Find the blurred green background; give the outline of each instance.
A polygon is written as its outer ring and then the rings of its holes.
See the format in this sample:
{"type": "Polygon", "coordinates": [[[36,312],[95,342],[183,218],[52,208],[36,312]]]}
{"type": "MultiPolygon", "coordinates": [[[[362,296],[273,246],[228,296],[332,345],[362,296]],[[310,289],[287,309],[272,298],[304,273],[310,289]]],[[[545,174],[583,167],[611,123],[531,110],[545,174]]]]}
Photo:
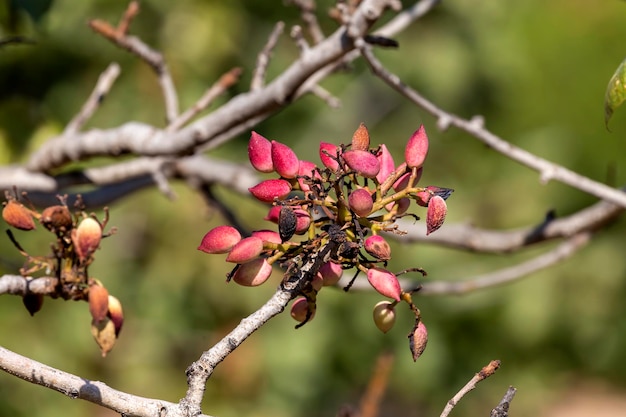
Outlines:
{"type": "MultiPolygon", "coordinates": [[[[287,313],[275,318],[218,367],[207,388],[203,412],[217,416],[332,416],[344,404],[357,406],[379,355],[390,350],[396,357],[381,416],[434,416],[469,378],[492,359],[502,359],[502,369],[461,402],[453,415],[487,415],[511,384],[519,390],[512,406],[512,416],[626,415],[626,329],[626,259],[624,252],[625,221],[621,219],[596,235],[594,241],[571,260],[508,286],[464,296],[417,299],[431,336],[425,355],[413,364],[405,337],[411,325],[410,313],[402,311],[394,329],[384,336],[372,325],[371,310],[380,297],[371,293],[349,293],[328,289],[320,294],[316,319],[297,331],[287,313]],[[616,407],[600,414],[606,404],[616,407]]],[[[626,2],[615,0],[498,1],[448,0],[399,36],[400,51],[381,50],[376,53],[391,70],[443,108],[467,118],[481,113],[492,131],[519,146],[594,179],[617,185],[626,184],[626,109],[617,110],[608,133],[603,122],[603,99],[608,80],[626,53],[626,2]]],[[[0,297],[0,345],[34,359],[130,393],[177,402],[185,394],[185,367],[272,294],[278,281],[253,289],[223,284],[228,267],[220,256],[207,256],[195,250],[204,233],[224,221],[183,184],[173,184],[179,198],[172,202],[150,188],[114,205],[111,224],[120,228],[117,235],[104,241],[91,271],[124,303],[126,321],[118,345],[104,360],[90,334],[87,304],[46,299],[43,310],[31,319],[17,297],[0,297]]],[[[457,189],[449,202],[448,222],[470,222],[482,227],[504,229],[537,224],[551,208],[559,215],[568,215],[596,201],[591,197],[555,182],[540,186],[538,175],[496,154],[475,140],[454,130],[438,133],[432,118],[390,90],[359,61],[349,70],[322,83],[342,100],[341,110],[330,109],[317,98],[307,97],[254,128],[265,136],[291,145],[299,155],[316,155],[318,141],[347,142],[361,120],[367,124],[374,142],[387,144],[399,160],[407,137],[423,122],[431,137],[431,149],[422,182],[457,189]]],[[[127,3],[121,1],[11,0],[0,8],[2,35],[21,34],[36,41],[35,45],[13,45],[0,49],[0,164],[19,163],[49,137],[60,132],[86,99],[100,73],[112,60],[120,63],[123,74],[88,127],[114,127],[131,119],[164,126],[164,112],[158,83],[146,65],[92,33],[85,23],[93,17],[116,23],[127,3]]],[[[146,0],[130,31],[165,54],[184,108],[191,105],[224,71],[240,65],[246,72],[233,94],[247,89],[257,54],[277,19],[298,24],[298,11],[279,2],[182,0],[146,0]]],[[[484,255],[398,243],[394,245],[393,271],[420,264],[433,280],[459,280],[520,262],[552,247],[548,244],[513,255],[484,255]]],[[[112,416],[116,414],[0,373],[0,416],[17,416],[112,416]]],[[[224,188],[216,191],[250,229],[263,227],[264,206],[224,188]]],[[[285,35],[276,49],[269,73],[278,74],[299,54],[285,35]]],[[[15,273],[23,261],[7,239],[0,239],[0,274],[15,273]]],[[[17,236],[30,253],[47,253],[50,237],[42,230],[17,236]]],[[[245,164],[245,134],[211,154],[245,164]]],[[[332,2],[319,1],[319,15],[327,34],[337,27],[324,14],[332,2]]]]}

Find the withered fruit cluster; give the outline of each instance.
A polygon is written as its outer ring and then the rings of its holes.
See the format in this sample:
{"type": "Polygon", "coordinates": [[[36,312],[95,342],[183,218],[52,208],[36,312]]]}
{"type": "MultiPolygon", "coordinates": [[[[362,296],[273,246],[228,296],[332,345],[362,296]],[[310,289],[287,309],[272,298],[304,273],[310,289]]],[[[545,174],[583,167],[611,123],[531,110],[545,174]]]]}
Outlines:
{"type": "MultiPolygon", "coordinates": [[[[91,331],[104,357],[113,348],[123,324],[123,313],[121,304],[117,298],[111,295],[98,279],[89,276],[88,268],[94,260],[94,253],[99,247],[102,238],[114,233],[114,229],[104,235],[103,231],[108,221],[108,210],[105,209],[105,218],[101,221],[85,212],[79,197],[73,214],[67,206],[67,197],[58,197],[60,204],[51,206],[39,212],[30,204],[30,208],[21,203],[16,189],[12,193],[6,191],[2,217],[10,226],[23,231],[29,231],[36,228],[36,221],[55,236],[51,254],[44,256],[34,256],[25,251],[17,241],[11,230],[7,230],[8,236],[19,251],[26,259],[25,265],[20,269],[20,274],[28,280],[22,298],[26,308],[32,316],[41,309],[45,296],[67,300],[87,300],[92,318],[91,331]],[[36,286],[30,285],[36,278],[32,275],[41,272],[46,276],[56,278],[51,285],[36,286]]],[[[22,200],[29,203],[26,194],[22,193],[22,200]]]]}
{"type": "MultiPolygon", "coordinates": [[[[384,237],[385,233],[404,234],[395,222],[406,215],[418,220],[418,216],[408,211],[412,202],[426,208],[427,235],[442,227],[447,211],[446,200],[454,190],[433,186],[418,186],[429,145],[427,135],[422,125],[406,143],[403,162],[396,166],[392,156],[384,144],[372,148],[368,130],[362,123],[355,132],[349,145],[337,145],[321,142],[319,148],[320,165],[299,158],[291,148],[280,142],[269,140],[253,131],[248,146],[248,156],[253,167],[260,172],[278,174],[278,178],[264,180],[248,190],[259,201],[272,205],[265,219],[278,225],[277,230],[258,230],[245,237],[232,226],[219,226],[206,233],[197,249],[212,254],[227,254],[226,261],[236,264],[226,278],[244,286],[258,286],[267,281],[272,271],[272,265],[278,264],[286,269],[283,284],[299,270],[306,270],[305,281],[291,307],[291,316],[302,325],[314,317],[317,293],[325,286],[336,286],[345,270],[355,269],[356,273],[343,289],[347,291],[360,273],[364,273],[373,288],[391,301],[382,301],[373,308],[374,324],[385,333],[393,327],[395,320],[395,306],[405,301],[416,316],[415,326],[409,335],[411,351],[415,360],[421,355],[427,343],[427,332],[418,309],[413,303],[411,295],[419,286],[403,290],[396,275],[385,268],[391,257],[390,246],[384,237]]],[[[420,267],[401,272],[418,272],[426,274],[420,267]]]]}

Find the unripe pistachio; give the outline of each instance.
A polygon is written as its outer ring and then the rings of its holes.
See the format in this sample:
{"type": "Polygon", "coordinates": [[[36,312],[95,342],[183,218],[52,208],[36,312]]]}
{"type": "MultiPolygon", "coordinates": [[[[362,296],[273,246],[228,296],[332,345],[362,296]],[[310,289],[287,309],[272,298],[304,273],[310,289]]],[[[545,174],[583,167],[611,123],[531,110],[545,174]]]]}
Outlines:
{"type": "Polygon", "coordinates": [[[298,322],[302,323],[307,319],[307,315],[310,314],[309,321],[313,319],[315,315],[315,308],[309,313],[309,303],[305,297],[298,297],[293,303],[290,312],[291,317],[298,322]]]}
{"type": "Polygon", "coordinates": [[[254,197],[263,202],[271,203],[276,199],[282,200],[291,192],[291,186],[289,182],[283,179],[268,179],[248,189],[254,197]]]}
{"type": "Polygon", "coordinates": [[[388,243],[382,236],[378,235],[372,235],[365,240],[364,245],[365,250],[371,255],[380,260],[387,260],[391,259],[391,251],[390,247],[388,243]]]}
{"type": "Polygon", "coordinates": [[[427,136],[423,125],[422,124],[416,132],[415,131],[409,140],[405,148],[405,160],[409,168],[421,167],[427,155],[429,145],[427,136]]]}
{"type": "Polygon", "coordinates": [[[45,228],[52,231],[63,231],[70,230],[73,226],[72,216],[68,208],[63,205],[54,205],[44,209],[39,220],[45,228]]]}
{"type": "Polygon", "coordinates": [[[264,230],[253,231],[251,234],[259,238],[264,242],[265,242],[277,244],[283,243],[281,241],[280,234],[275,231],[269,230],[264,230]]]}
{"type": "Polygon", "coordinates": [[[343,153],[343,158],[347,165],[353,170],[364,177],[369,178],[375,178],[380,170],[380,164],[377,158],[371,152],[360,150],[351,150],[343,153]]]}
{"type": "Polygon", "coordinates": [[[31,211],[15,200],[10,199],[5,205],[2,211],[2,217],[9,225],[17,229],[26,231],[34,229],[35,225],[31,211]]]}
{"type": "Polygon", "coordinates": [[[339,164],[337,160],[337,154],[341,152],[341,148],[333,144],[322,142],[320,144],[319,151],[320,159],[323,165],[335,173],[339,168],[339,164]]]}
{"type": "Polygon", "coordinates": [[[124,322],[124,318],[122,306],[119,300],[115,296],[109,295],[108,298],[108,316],[114,324],[116,338],[120,332],[124,322]]]}
{"type": "Polygon", "coordinates": [[[352,139],[351,143],[352,147],[350,148],[353,150],[368,150],[370,143],[370,138],[368,130],[364,123],[361,123],[360,125],[354,133],[352,139]]]}
{"type": "Polygon", "coordinates": [[[278,174],[284,178],[294,178],[297,176],[299,168],[299,161],[297,156],[293,150],[288,146],[276,141],[271,141],[271,156],[274,169],[278,174]]]}
{"type": "Polygon", "coordinates": [[[361,217],[365,217],[371,213],[373,206],[373,202],[372,197],[369,190],[363,188],[352,191],[348,197],[348,201],[350,208],[357,216],[361,217]]]}
{"type": "Polygon", "coordinates": [[[274,168],[272,160],[271,151],[272,146],[270,141],[259,134],[253,131],[248,144],[248,153],[251,164],[255,169],[261,172],[269,173],[274,171],[274,168]]]}
{"type": "Polygon", "coordinates": [[[343,273],[343,269],[341,265],[330,261],[323,264],[318,271],[318,275],[322,277],[324,286],[332,286],[336,284],[341,278],[343,273]]]}
{"type": "Polygon", "coordinates": [[[258,258],[239,266],[233,275],[232,280],[240,285],[249,287],[261,285],[271,276],[272,268],[265,258],[258,258]]]}
{"type": "Polygon", "coordinates": [[[72,239],[75,250],[80,260],[84,261],[95,252],[98,247],[102,237],[102,229],[99,223],[95,219],[88,217],[82,220],[76,229],[72,230],[72,239]]]}
{"type": "Polygon", "coordinates": [[[99,322],[105,319],[107,315],[109,308],[109,295],[108,290],[104,287],[100,285],[94,284],[89,287],[88,295],[89,309],[91,315],[94,321],[99,322]]]}
{"type": "Polygon", "coordinates": [[[396,316],[395,309],[393,304],[387,301],[381,301],[374,306],[373,313],[373,317],[376,327],[384,333],[387,333],[394,325],[396,320],[396,316]]]}
{"type": "Polygon", "coordinates": [[[409,335],[409,345],[412,355],[414,362],[421,356],[425,349],[428,341],[428,333],[426,327],[420,319],[417,324],[409,335]]]}
{"type": "Polygon", "coordinates": [[[427,235],[439,229],[443,225],[447,212],[447,205],[444,199],[438,195],[434,195],[430,200],[428,204],[426,221],[427,229],[427,235]]]}
{"type": "Polygon", "coordinates": [[[223,226],[217,226],[206,233],[197,249],[210,254],[215,254],[228,253],[242,238],[238,230],[231,226],[221,225],[223,226]]]}
{"type": "Polygon", "coordinates": [[[385,144],[380,145],[380,150],[377,156],[379,161],[380,167],[379,173],[375,176],[379,184],[383,184],[388,177],[395,171],[395,164],[392,156],[385,144]]]}
{"type": "Polygon", "coordinates": [[[258,258],[263,250],[263,241],[259,237],[251,236],[241,240],[233,246],[226,259],[227,262],[242,264],[246,263],[258,258]]]}
{"type": "Polygon", "coordinates": [[[382,268],[374,267],[376,268],[370,268],[367,273],[367,279],[374,289],[384,296],[391,298],[397,301],[400,301],[401,289],[398,279],[394,274],[382,268]]]}

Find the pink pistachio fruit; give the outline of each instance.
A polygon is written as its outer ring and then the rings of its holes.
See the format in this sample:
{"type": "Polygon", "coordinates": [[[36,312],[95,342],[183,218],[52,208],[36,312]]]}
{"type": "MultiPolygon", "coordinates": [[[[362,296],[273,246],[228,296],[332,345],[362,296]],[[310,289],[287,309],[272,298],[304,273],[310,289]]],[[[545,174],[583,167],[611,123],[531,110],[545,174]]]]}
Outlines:
{"type": "Polygon", "coordinates": [[[373,206],[373,202],[372,197],[370,193],[367,189],[361,188],[363,189],[358,189],[351,192],[348,198],[348,202],[351,210],[359,217],[364,217],[370,214],[372,210],[373,206]]]}
{"type": "Polygon", "coordinates": [[[298,175],[299,165],[299,161],[297,156],[293,150],[288,146],[276,141],[271,141],[271,158],[273,163],[274,169],[281,177],[291,179],[289,178],[294,178],[298,175]]]}
{"type": "Polygon", "coordinates": [[[405,148],[405,160],[409,168],[421,167],[427,155],[429,145],[427,136],[423,125],[422,124],[416,132],[415,131],[409,140],[405,148]]]}
{"type": "Polygon", "coordinates": [[[81,221],[77,229],[72,230],[72,239],[76,253],[78,254],[80,260],[86,260],[98,247],[102,237],[102,229],[99,223],[95,219],[88,217],[81,221]]]}
{"type": "Polygon", "coordinates": [[[281,243],[281,239],[279,233],[275,231],[269,230],[264,229],[264,230],[253,231],[251,236],[255,236],[259,238],[264,242],[279,244],[281,243]]]}
{"type": "Polygon", "coordinates": [[[394,274],[384,269],[375,267],[377,268],[370,268],[367,273],[367,279],[374,289],[384,296],[391,298],[397,301],[400,301],[401,289],[398,279],[394,274]]]}
{"type": "Polygon", "coordinates": [[[295,234],[300,235],[304,233],[308,230],[311,223],[311,219],[310,215],[308,211],[300,208],[293,210],[296,215],[296,223],[295,234]]]}
{"type": "MultiPolygon", "coordinates": [[[[307,316],[309,307],[306,298],[302,297],[298,297],[293,303],[291,309],[290,314],[294,320],[301,323],[305,321],[307,316]]],[[[315,314],[315,310],[313,310],[309,319],[310,320],[314,319],[315,314]]]]}
{"type": "Polygon", "coordinates": [[[272,271],[272,267],[265,258],[258,258],[239,266],[233,275],[232,280],[238,284],[244,286],[252,287],[253,286],[258,286],[264,283],[270,276],[272,271]]]}
{"type": "Polygon", "coordinates": [[[274,199],[283,199],[291,192],[291,186],[289,182],[283,179],[268,179],[270,180],[265,180],[253,187],[249,188],[251,194],[260,201],[270,203],[274,201],[274,199]]]}
{"type": "Polygon", "coordinates": [[[273,206],[268,210],[268,214],[264,217],[264,219],[273,223],[278,223],[279,216],[282,206],[273,206]]]}
{"type": "Polygon", "coordinates": [[[395,166],[393,158],[391,154],[385,144],[380,145],[380,150],[377,156],[379,161],[380,167],[379,173],[375,176],[379,184],[384,183],[387,178],[395,171],[395,166]]]}
{"type": "Polygon", "coordinates": [[[395,310],[393,304],[387,301],[381,301],[374,306],[373,313],[373,317],[376,327],[384,333],[386,333],[394,326],[396,318],[395,310]]]}
{"type": "Polygon", "coordinates": [[[367,238],[364,243],[364,247],[367,253],[371,255],[380,260],[387,260],[391,259],[391,251],[390,247],[388,243],[382,236],[378,235],[374,235],[367,238]]]}
{"type": "Polygon", "coordinates": [[[368,130],[364,123],[361,123],[353,135],[351,143],[351,150],[368,150],[370,143],[370,138],[368,130]]]}
{"type": "Polygon", "coordinates": [[[271,150],[272,146],[269,140],[257,133],[253,131],[248,144],[248,153],[249,159],[253,167],[260,172],[269,173],[274,171],[274,166],[272,161],[271,150]]]}
{"type": "Polygon", "coordinates": [[[255,236],[251,236],[243,239],[233,246],[226,259],[227,262],[242,264],[246,263],[258,258],[263,250],[263,242],[261,238],[255,236]]]}
{"type": "Polygon", "coordinates": [[[375,178],[380,170],[380,164],[375,155],[367,151],[361,150],[351,150],[343,153],[343,158],[348,166],[362,176],[368,178],[375,178]]]}
{"type": "Polygon", "coordinates": [[[218,226],[206,233],[197,249],[210,254],[215,254],[228,253],[233,247],[236,244],[241,240],[241,235],[238,230],[231,226],[221,225],[223,226],[218,226]]]}
{"type": "Polygon", "coordinates": [[[318,271],[318,275],[322,277],[324,286],[332,286],[336,284],[340,279],[343,273],[343,269],[340,264],[337,264],[329,261],[323,264],[318,271]]]}
{"type": "Polygon", "coordinates": [[[341,154],[341,149],[336,145],[324,142],[320,142],[319,153],[322,164],[329,169],[335,173],[339,168],[339,164],[337,160],[337,153],[341,154]]]}
{"type": "Polygon", "coordinates": [[[303,177],[316,178],[321,179],[317,167],[314,163],[303,160],[299,160],[298,177],[299,175],[298,182],[300,189],[304,192],[310,191],[310,186],[307,182],[303,177]]]}
{"type": "Polygon", "coordinates": [[[413,360],[416,361],[423,353],[426,347],[428,340],[428,333],[426,327],[421,320],[414,328],[413,332],[409,336],[409,346],[412,353],[413,360]]]}
{"type": "Polygon", "coordinates": [[[396,210],[396,215],[401,215],[405,213],[408,209],[410,206],[411,202],[409,198],[402,198],[398,200],[390,203],[385,206],[385,209],[389,211],[396,210]]]}
{"type": "Polygon", "coordinates": [[[447,205],[445,201],[441,196],[435,194],[430,200],[428,204],[427,213],[426,223],[427,227],[427,235],[439,229],[443,225],[447,212],[447,205]]]}
{"type": "Polygon", "coordinates": [[[112,295],[108,295],[108,311],[107,315],[114,325],[116,338],[120,332],[123,325],[124,319],[122,306],[118,298],[112,295]]]}

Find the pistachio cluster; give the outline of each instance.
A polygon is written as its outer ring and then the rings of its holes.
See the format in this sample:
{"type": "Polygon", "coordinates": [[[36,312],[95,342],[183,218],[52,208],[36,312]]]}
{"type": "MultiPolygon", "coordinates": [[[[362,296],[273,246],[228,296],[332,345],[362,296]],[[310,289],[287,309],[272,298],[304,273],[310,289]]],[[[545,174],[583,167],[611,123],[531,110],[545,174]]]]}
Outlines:
{"type": "MultiPolygon", "coordinates": [[[[72,213],[66,203],[66,197],[59,197],[60,204],[51,206],[39,212],[33,207],[29,208],[20,202],[16,191],[12,194],[6,190],[2,217],[11,226],[19,230],[28,231],[36,229],[36,220],[47,230],[55,235],[55,240],[52,246],[52,254],[44,256],[33,256],[27,253],[17,241],[11,231],[7,230],[9,237],[20,252],[27,259],[19,273],[30,281],[36,279],[31,276],[42,270],[48,276],[55,276],[58,280],[58,284],[41,292],[32,292],[28,290],[23,296],[23,303],[32,316],[41,309],[45,295],[66,300],[86,300],[92,317],[91,331],[104,356],[112,349],[123,325],[123,313],[121,304],[117,298],[111,295],[98,279],[89,276],[88,267],[94,260],[94,253],[99,248],[102,238],[111,234],[114,230],[105,235],[103,231],[108,221],[108,212],[105,208],[105,217],[102,221],[84,212],[79,199],[76,211],[72,213]]],[[[24,193],[22,199],[28,200],[24,193]]]]}
{"type": "MultiPolygon", "coordinates": [[[[405,147],[404,161],[396,166],[392,156],[384,144],[372,148],[368,130],[362,123],[355,132],[349,145],[337,145],[321,142],[319,148],[320,166],[306,160],[301,160],[291,148],[277,141],[271,141],[253,131],[248,146],[249,161],[258,172],[278,174],[278,178],[266,179],[248,190],[255,198],[271,206],[265,219],[278,225],[278,230],[259,230],[244,238],[233,226],[217,226],[204,236],[198,249],[211,254],[227,253],[226,261],[236,264],[228,279],[245,286],[259,286],[270,278],[273,265],[277,263],[287,269],[285,279],[306,260],[321,258],[298,298],[292,303],[291,316],[302,325],[313,318],[316,307],[316,295],[325,286],[337,285],[345,269],[355,269],[356,273],[344,288],[346,292],[360,273],[364,273],[372,287],[382,295],[393,300],[380,302],[374,308],[374,322],[381,331],[386,332],[392,328],[395,321],[395,306],[405,301],[415,314],[416,324],[409,336],[414,359],[420,356],[427,342],[427,333],[419,312],[412,302],[411,294],[416,288],[403,291],[396,275],[385,268],[391,257],[391,249],[383,233],[402,234],[395,221],[407,215],[419,221],[419,216],[408,212],[412,202],[426,208],[427,235],[442,227],[447,211],[446,200],[453,190],[434,186],[417,186],[423,171],[423,164],[428,152],[428,138],[422,125],[409,139],[405,147]]],[[[421,267],[409,270],[425,274],[421,267]]]]}

